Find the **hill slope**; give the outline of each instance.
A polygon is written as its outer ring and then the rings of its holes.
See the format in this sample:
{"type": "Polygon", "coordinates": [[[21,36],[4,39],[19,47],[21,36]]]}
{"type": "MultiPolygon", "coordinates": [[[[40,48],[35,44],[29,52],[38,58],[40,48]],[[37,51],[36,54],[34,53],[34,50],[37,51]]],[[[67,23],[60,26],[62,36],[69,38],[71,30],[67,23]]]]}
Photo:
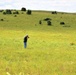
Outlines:
{"type": "Polygon", "coordinates": [[[9,75],[7,74],[14,75],[21,75],[19,74],[28,75],[76,75],[76,55],[76,24],[76,16],[75,14],[59,13],[55,14],[51,14],[51,12],[42,12],[34,11],[33,10],[32,15],[27,15],[25,11],[23,15],[21,11],[19,11],[20,15],[19,13],[16,18],[14,14],[8,15],[2,15],[4,14],[0,13],[0,19],[2,19],[5,21],[0,21],[0,74],[3,75],[9,75]],[[29,37],[28,44],[28,45],[26,49],[24,49],[23,42],[23,37],[27,34],[28,34],[30,38],[29,37]],[[43,20],[50,17],[52,25],[50,26],[48,26],[46,21],[43,20]],[[65,24],[64,25],[60,25],[60,22],[65,22],[65,24]],[[39,24],[40,19],[42,22],[42,24],[39,24]]]}

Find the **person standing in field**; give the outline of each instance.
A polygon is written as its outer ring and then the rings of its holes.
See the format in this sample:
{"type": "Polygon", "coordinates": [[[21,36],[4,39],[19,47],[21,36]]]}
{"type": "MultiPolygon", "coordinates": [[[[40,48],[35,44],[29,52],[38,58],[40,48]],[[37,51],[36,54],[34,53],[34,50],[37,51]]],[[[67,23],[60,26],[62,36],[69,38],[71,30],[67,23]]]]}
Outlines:
{"type": "Polygon", "coordinates": [[[27,41],[29,37],[27,34],[24,38],[24,48],[28,47],[27,46],[27,41]]]}

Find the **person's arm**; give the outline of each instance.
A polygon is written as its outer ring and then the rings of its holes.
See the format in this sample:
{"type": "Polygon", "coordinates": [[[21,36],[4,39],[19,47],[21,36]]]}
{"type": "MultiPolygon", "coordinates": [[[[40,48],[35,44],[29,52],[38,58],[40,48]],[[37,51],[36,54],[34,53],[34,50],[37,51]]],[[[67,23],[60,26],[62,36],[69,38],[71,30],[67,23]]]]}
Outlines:
{"type": "Polygon", "coordinates": [[[28,37],[29,39],[29,36],[28,37]]]}

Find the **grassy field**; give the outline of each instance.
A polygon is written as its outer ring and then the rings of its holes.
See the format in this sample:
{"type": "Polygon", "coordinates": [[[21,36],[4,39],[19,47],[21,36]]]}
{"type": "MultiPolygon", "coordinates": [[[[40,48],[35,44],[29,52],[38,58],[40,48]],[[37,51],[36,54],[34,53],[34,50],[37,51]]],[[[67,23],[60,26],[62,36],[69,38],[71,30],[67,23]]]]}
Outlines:
{"type": "Polygon", "coordinates": [[[0,11],[0,19],[4,19],[4,21],[0,21],[0,75],[76,75],[76,16],[75,14],[71,14],[65,13],[64,14],[60,13],[56,14],[52,14],[49,12],[42,12],[34,11],[33,10],[32,15],[27,15],[25,11],[24,14],[21,14],[23,12],[19,11],[20,14],[16,17],[14,17],[14,14],[8,15],[3,15],[0,11]],[[28,45],[26,49],[24,49],[23,43],[23,39],[26,34],[28,34],[30,38],[28,40],[28,45]],[[42,20],[48,17],[51,18],[52,26],[48,26],[47,24],[48,23],[42,20]],[[60,22],[63,21],[65,22],[65,25],[60,25],[60,22]],[[40,19],[42,22],[42,24],[40,26],[39,21],[40,19]]]}

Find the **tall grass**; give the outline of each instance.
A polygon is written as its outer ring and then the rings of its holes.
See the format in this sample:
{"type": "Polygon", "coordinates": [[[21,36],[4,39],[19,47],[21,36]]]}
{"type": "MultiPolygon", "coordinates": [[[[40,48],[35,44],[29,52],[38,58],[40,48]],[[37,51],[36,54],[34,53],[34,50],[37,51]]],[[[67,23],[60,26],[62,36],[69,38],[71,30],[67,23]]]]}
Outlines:
{"type": "Polygon", "coordinates": [[[56,15],[54,15],[49,12],[33,12],[32,15],[22,14],[20,14],[16,17],[13,16],[15,15],[2,15],[4,14],[0,13],[1,18],[5,19],[4,20],[3,23],[1,20],[0,23],[0,75],[76,75],[76,34],[76,25],[75,27],[76,20],[75,15],[71,14],[63,14],[59,13],[56,15]],[[27,34],[28,34],[30,38],[29,37],[27,45],[28,44],[26,49],[24,49],[23,42],[23,37],[27,34]],[[46,22],[43,21],[44,17],[45,19],[46,17],[50,17],[52,20],[52,26],[47,26],[46,22]],[[70,27],[64,27],[59,24],[61,23],[59,22],[64,21],[66,25],[70,25],[70,27]],[[40,25],[38,24],[39,20],[42,20],[42,25],[40,25]]]}

